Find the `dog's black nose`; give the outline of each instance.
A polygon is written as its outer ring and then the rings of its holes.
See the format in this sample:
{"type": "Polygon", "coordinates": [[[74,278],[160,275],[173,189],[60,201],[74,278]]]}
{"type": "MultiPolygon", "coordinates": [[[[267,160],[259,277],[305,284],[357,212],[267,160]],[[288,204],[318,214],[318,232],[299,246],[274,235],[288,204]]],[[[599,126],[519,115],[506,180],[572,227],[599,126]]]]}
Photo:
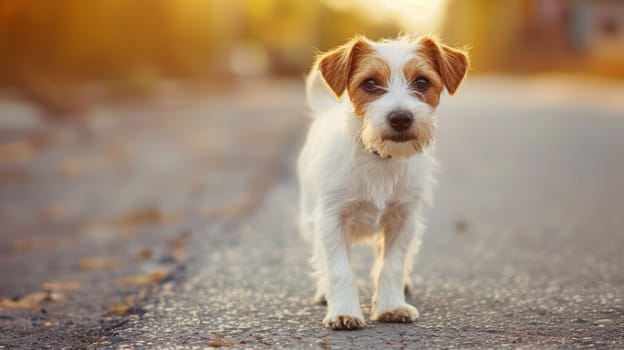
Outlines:
{"type": "Polygon", "coordinates": [[[387,117],[389,123],[392,128],[396,131],[404,131],[410,128],[413,121],[413,116],[411,112],[404,110],[399,110],[395,111],[392,111],[387,117]]]}

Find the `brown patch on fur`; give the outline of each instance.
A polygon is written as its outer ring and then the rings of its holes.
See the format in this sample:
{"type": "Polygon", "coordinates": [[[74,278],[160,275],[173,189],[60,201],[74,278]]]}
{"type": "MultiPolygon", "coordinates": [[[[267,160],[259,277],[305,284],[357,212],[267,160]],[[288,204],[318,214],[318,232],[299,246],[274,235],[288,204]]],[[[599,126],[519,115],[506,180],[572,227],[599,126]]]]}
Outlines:
{"type": "Polygon", "coordinates": [[[441,44],[437,39],[430,36],[424,36],[419,41],[419,54],[423,54],[428,57],[441,78],[449,94],[453,95],[466,75],[469,64],[467,53],[463,51],[441,44]]]}
{"type": "Polygon", "coordinates": [[[421,77],[426,78],[431,84],[428,89],[418,94],[425,102],[435,108],[439,103],[439,98],[443,88],[443,83],[438,72],[437,72],[435,64],[429,56],[417,51],[416,55],[417,57],[407,62],[403,68],[403,73],[406,81],[412,83],[421,77]]]}
{"type": "Polygon", "coordinates": [[[346,89],[353,72],[357,69],[359,59],[365,55],[371,54],[373,50],[363,37],[357,36],[346,43],[336,48],[325,53],[318,57],[318,67],[324,80],[330,88],[336,97],[340,97],[346,89]]]}
{"type": "Polygon", "coordinates": [[[361,87],[364,82],[368,79],[375,79],[381,88],[387,86],[391,75],[391,69],[387,62],[372,51],[360,57],[357,67],[353,72],[348,85],[348,93],[354,108],[355,114],[360,117],[364,116],[365,110],[368,105],[383,95],[385,91],[381,89],[374,93],[364,91],[361,87]]]}
{"type": "Polygon", "coordinates": [[[326,53],[319,57],[318,66],[323,78],[336,97],[340,97],[346,89],[347,90],[357,116],[363,117],[366,106],[373,101],[383,95],[384,91],[380,90],[375,93],[367,93],[360,88],[364,81],[371,78],[375,79],[382,87],[387,85],[389,79],[391,74],[391,68],[385,61],[375,54],[374,50],[366,41],[363,37],[356,37],[340,47],[326,53]]]}

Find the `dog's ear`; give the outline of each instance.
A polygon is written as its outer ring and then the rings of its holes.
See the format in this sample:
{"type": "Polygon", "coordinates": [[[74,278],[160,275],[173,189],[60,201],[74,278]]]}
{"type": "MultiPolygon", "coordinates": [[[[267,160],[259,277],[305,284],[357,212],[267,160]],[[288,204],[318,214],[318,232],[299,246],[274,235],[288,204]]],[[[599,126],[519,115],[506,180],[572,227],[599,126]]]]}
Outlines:
{"type": "Polygon", "coordinates": [[[318,67],[324,80],[337,98],[341,96],[347,87],[352,72],[356,61],[359,55],[371,50],[370,46],[363,37],[356,37],[344,44],[323,54],[318,57],[318,67]]]}
{"type": "Polygon", "coordinates": [[[431,58],[449,94],[453,95],[465,77],[469,66],[469,62],[467,53],[461,50],[455,49],[440,43],[438,40],[430,36],[425,36],[419,39],[421,50],[431,58]]]}

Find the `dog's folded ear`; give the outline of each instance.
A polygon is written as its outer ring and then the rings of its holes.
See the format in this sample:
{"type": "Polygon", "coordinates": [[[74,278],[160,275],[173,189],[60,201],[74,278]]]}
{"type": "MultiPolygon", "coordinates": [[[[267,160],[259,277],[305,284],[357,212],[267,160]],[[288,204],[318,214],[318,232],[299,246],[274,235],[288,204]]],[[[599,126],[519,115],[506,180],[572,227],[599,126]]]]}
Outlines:
{"type": "Polygon", "coordinates": [[[438,40],[430,36],[424,36],[419,39],[420,49],[432,59],[441,78],[447,90],[451,96],[455,92],[466,75],[469,66],[469,62],[467,53],[461,50],[455,49],[440,43],[438,40]]]}
{"type": "Polygon", "coordinates": [[[355,65],[358,56],[372,50],[364,37],[357,36],[346,43],[334,49],[322,54],[318,58],[317,65],[324,80],[337,98],[343,94],[347,86],[355,65]]]}

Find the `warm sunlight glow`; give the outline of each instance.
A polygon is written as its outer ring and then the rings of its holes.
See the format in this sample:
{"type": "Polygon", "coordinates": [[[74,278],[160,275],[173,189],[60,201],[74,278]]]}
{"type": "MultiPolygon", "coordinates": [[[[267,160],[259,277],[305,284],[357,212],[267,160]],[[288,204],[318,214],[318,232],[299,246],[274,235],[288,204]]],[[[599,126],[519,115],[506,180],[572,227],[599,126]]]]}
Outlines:
{"type": "Polygon", "coordinates": [[[329,7],[343,11],[354,10],[358,11],[369,20],[378,23],[392,22],[397,21],[401,28],[409,32],[414,31],[431,31],[436,30],[443,19],[443,12],[447,0],[393,0],[387,1],[365,0],[325,0],[324,3],[329,7]]]}

